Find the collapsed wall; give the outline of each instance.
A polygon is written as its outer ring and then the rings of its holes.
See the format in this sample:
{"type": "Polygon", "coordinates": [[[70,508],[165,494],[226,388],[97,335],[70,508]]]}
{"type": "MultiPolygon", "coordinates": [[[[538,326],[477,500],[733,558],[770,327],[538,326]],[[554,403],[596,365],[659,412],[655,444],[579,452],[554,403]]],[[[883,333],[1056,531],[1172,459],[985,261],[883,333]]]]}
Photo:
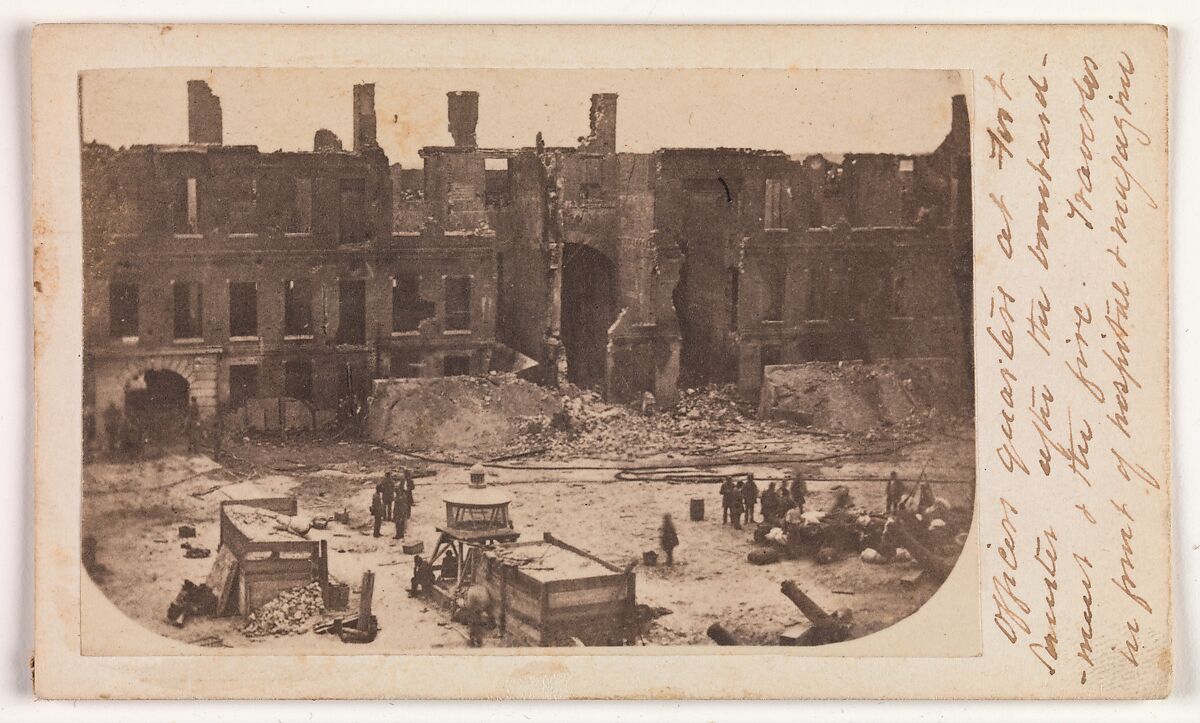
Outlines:
{"type": "Polygon", "coordinates": [[[868,363],[859,361],[819,362],[765,367],[760,397],[759,415],[761,419],[787,419],[810,427],[840,432],[861,432],[898,425],[927,423],[932,419],[944,419],[967,413],[970,405],[970,390],[961,362],[942,358],[921,358],[868,363]]]}
{"type": "Polygon", "coordinates": [[[494,374],[484,377],[468,376],[410,379],[383,379],[375,381],[367,412],[366,435],[369,439],[406,451],[452,451],[480,458],[489,458],[510,451],[522,435],[522,423],[533,417],[552,417],[563,409],[561,398],[555,392],[507,374],[494,374]]]}

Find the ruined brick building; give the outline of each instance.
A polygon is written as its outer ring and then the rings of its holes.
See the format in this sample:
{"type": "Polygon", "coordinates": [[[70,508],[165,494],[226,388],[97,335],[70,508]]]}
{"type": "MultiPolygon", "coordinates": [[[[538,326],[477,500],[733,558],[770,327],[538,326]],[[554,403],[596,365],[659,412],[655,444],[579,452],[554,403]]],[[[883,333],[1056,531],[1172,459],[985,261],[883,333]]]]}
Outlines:
{"type": "Polygon", "coordinates": [[[194,399],[202,417],[256,400],[299,400],[318,426],[366,399],[372,378],[469,374],[528,366],[523,373],[551,385],[565,378],[621,401],[649,392],[669,403],[680,385],[734,381],[746,395],[758,390],[764,365],[812,360],[951,357],[969,369],[971,214],[967,109],[962,96],[953,98],[952,127],[941,146],[924,155],[868,154],[796,159],[781,152],[743,149],[664,149],[649,154],[617,152],[617,95],[593,95],[589,133],[575,147],[548,147],[480,148],[475,138],[480,96],[466,90],[447,94],[451,146],[423,148],[421,170],[391,165],[377,141],[373,84],[354,86],[351,148],[326,129],[316,131],[312,152],[273,152],[222,143],[222,104],[203,81],[189,82],[189,143],[114,148],[89,142],[83,149],[85,407],[101,420],[106,410],[178,411],[194,399]]]}

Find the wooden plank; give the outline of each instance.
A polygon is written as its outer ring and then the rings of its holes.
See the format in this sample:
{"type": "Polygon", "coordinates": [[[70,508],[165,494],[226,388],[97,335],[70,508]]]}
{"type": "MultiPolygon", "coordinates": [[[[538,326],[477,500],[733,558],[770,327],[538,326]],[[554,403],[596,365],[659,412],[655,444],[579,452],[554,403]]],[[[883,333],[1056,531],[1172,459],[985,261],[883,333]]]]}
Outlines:
{"type": "Polygon", "coordinates": [[[602,575],[567,579],[550,581],[545,584],[550,590],[551,594],[562,592],[593,589],[602,587],[619,586],[624,587],[626,577],[622,574],[606,574],[602,575]]]}
{"type": "Polygon", "coordinates": [[[549,594],[549,607],[552,612],[561,608],[598,603],[614,603],[624,601],[627,593],[623,580],[618,579],[618,585],[613,585],[561,592],[553,591],[549,594]]]}
{"type": "Polygon", "coordinates": [[[609,602],[607,603],[597,603],[586,605],[579,605],[566,608],[552,610],[547,622],[553,624],[590,618],[617,617],[623,613],[623,606],[609,602]]]}
{"type": "Polygon", "coordinates": [[[514,584],[514,586],[530,592],[536,596],[541,594],[544,584],[521,570],[519,567],[512,567],[513,573],[510,583],[514,584]]]}
{"type": "Polygon", "coordinates": [[[236,556],[228,546],[220,546],[215,561],[207,579],[206,583],[217,597],[217,616],[225,615],[233,592],[238,570],[238,562],[236,556]]]}
{"type": "Polygon", "coordinates": [[[622,569],[611,563],[581,548],[569,544],[555,537],[547,531],[544,535],[544,541],[575,553],[595,562],[614,572],[622,572],[622,569]]]}
{"type": "Polygon", "coordinates": [[[560,645],[569,645],[571,638],[577,638],[588,645],[607,645],[610,641],[614,642],[623,638],[623,631],[619,617],[607,616],[600,618],[556,623],[548,627],[546,635],[547,644],[560,645]]]}
{"type": "Polygon", "coordinates": [[[506,606],[509,611],[516,611],[536,622],[539,618],[539,608],[538,606],[539,598],[527,594],[510,587],[507,592],[506,606]]]}
{"type": "Polygon", "coordinates": [[[516,615],[510,615],[507,620],[506,627],[506,633],[515,640],[522,643],[536,645],[541,645],[541,640],[540,633],[537,626],[516,615]]]}

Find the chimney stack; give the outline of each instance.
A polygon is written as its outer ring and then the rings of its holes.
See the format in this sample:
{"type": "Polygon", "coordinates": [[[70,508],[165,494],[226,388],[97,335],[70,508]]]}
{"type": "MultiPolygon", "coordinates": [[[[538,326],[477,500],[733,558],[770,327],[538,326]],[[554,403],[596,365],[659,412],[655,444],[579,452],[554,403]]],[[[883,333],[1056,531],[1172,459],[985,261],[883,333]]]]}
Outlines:
{"type": "Polygon", "coordinates": [[[356,84],[353,89],[353,103],[354,107],[353,124],[353,151],[358,152],[377,147],[377,123],[375,109],[375,86],[372,82],[364,84],[356,84]]]}
{"type": "Polygon", "coordinates": [[[952,97],[952,117],[951,134],[958,135],[964,140],[968,138],[969,134],[969,114],[965,95],[961,94],[957,94],[952,97]]]}
{"type": "Polygon", "coordinates": [[[588,140],[588,145],[590,149],[603,152],[616,152],[616,124],[618,95],[614,93],[592,94],[589,118],[590,124],[590,134],[588,140]]]}
{"type": "Polygon", "coordinates": [[[222,126],[222,111],[219,97],[215,96],[206,81],[201,80],[191,80],[187,82],[188,96],[188,110],[189,144],[221,144],[223,135],[222,126]]]}
{"type": "Polygon", "coordinates": [[[474,91],[452,91],[447,94],[448,100],[448,127],[456,147],[465,147],[472,148],[477,146],[476,129],[478,118],[478,107],[479,93],[474,91]]]}

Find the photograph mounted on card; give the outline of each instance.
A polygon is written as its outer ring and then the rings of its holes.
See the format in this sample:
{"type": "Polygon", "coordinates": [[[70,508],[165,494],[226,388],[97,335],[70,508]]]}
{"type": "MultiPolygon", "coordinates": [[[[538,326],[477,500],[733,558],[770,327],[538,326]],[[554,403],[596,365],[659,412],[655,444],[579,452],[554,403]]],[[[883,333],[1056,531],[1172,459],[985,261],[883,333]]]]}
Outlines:
{"type": "Polygon", "coordinates": [[[39,693],[52,697],[546,697],[1145,697],[1165,694],[1170,680],[1165,34],[1153,27],[1045,28],[401,27],[263,28],[209,27],[201,51],[164,30],[154,53],[124,51],[158,26],[40,27],[35,41],[35,184],[37,309],[39,693]],[[582,61],[569,69],[551,61],[553,43],[572,42],[582,61]],[[740,51],[703,56],[696,43],[740,51]]]}

